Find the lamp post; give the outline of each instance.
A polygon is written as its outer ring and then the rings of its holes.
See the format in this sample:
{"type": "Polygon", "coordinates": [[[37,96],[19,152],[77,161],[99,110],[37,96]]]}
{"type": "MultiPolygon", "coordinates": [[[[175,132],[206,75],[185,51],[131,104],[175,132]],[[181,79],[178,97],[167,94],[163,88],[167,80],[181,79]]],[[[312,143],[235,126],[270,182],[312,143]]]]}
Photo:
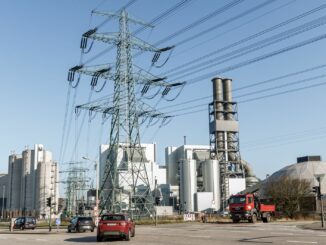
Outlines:
{"type": "Polygon", "coordinates": [[[323,178],[325,174],[317,174],[319,175],[315,175],[315,177],[317,180],[319,187],[319,193],[317,193],[318,198],[320,202],[321,212],[321,224],[324,229],[324,217],[323,202],[322,197],[323,197],[321,190],[321,183],[323,178]]]}
{"type": "Polygon", "coordinates": [[[99,202],[98,197],[99,181],[99,172],[98,161],[89,159],[89,158],[84,156],[82,157],[85,161],[86,160],[93,162],[95,164],[96,178],[96,200],[95,204],[96,210],[97,215],[94,215],[96,219],[96,224],[97,226],[98,216],[98,206],[99,202]]]}

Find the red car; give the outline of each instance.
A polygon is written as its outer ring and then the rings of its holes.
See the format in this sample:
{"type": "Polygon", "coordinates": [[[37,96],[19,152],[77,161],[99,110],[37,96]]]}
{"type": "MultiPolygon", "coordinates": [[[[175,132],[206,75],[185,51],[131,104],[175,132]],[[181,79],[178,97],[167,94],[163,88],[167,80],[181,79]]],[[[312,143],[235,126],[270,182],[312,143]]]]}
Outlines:
{"type": "Polygon", "coordinates": [[[97,233],[97,241],[99,242],[103,240],[105,238],[125,238],[129,242],[130,238],[135,236],[135,223],[129,218],[127,214],[106,214],[101,216],[101,218],[98,224],[97,233]]]}

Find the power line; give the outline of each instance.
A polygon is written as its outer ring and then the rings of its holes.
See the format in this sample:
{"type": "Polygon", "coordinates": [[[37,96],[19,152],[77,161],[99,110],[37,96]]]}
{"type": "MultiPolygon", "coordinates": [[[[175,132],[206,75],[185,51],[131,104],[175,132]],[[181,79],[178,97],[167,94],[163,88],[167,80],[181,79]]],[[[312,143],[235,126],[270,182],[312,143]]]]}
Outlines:
{"type": "Polygon", "coordinates": [[[214,51],[190,61],[182,64],[165,72],[164,75],[170,74],[172,72],[186,67],[202,60],[210,57],[229,49],[237,46],[244,43],[261,36],[277,29],[285,26],[293,22],[301,19],[326,8],[326,4],[323,4],[323,5],[305,12],[299,15],[282,22],[252,35],[233,43],[224,47],[218,49],[214,51]]]}
{"type": "Polygon", "coordinates": [[[154,44],[155,46],[159,45],[176,37],[190,30],[199,25],[204,23],[210,19],[218,15],[223,13],[228,10],[229,10],[244,1],[245,0],[233,0],[231,3],[227,4],[216,10],[201,18],[181,29],[158,41],[154,44]]]}
{"type": "Polygon", "coordinates": [[[257,57],[253,58],[249,60],[238,63],[234,65],[229,66],[216,71],[205,74],[192,79],[188,80],[187,84],[193,84],[216,75],[216,74],[220,74],[233,70],[252,64],[275,56],[280,54],[285,53],[298,48],[317,42],[322,40],[326,38],[326,34],[323,34],[306,40],[286,47],[257,57]]]}
{"type": "MultiPolygon", "coordinates": [[[[272,78],[267,80],[262,81],[253,83],[253,84],[248,85],[233,89],[233,93],[234,92],[250,88],[273,82],[287,78],[294,76],[303,74],[309,72],[324,68],[326,68],[326,64],[321,64],[323,65],[320,65],[301,70],[272,78]]],[[[176,104],[168,106],[158,108],[158,110],[160,110],[187,104],[203,100],[210,99],[212,98],[212,95],[207,95],[209,96],[204,96],[197,98],[189,100],[176,104]]],[[[238,96],[236,96],[236,98],[244,96],[242,95],[238,96]]],[[[269,90],[268,88],[267,91],[269,90]]]]}
{"type": "MultiPolygon", "coordinates": [[[[288,90],[280,92],[267,95],[254,98],[241,101],[238,102],[238,104],[244,103],[251,102],[263,99],[277,96],[292,93],[297,92],[299,91],[308,89],[322,86],[326,85],[326,82],[322,82],[320,83],[319,83],[302,87],[288,90]]],[[[185,115],[192,114],[200,112],[207,111],[208,105],[209,104],[200,104],[202,105],[197,105],[192,107],[184,108],[177,111],[179,111],[196,108],[206,106],[206,109],[195,110],[188,112],[172,115],[175,117],[177,117],[185,115]]],[[[176,112],[177,110],[173,111],[176,112]]]]}
{"type": "Polygon", "coordinates": [[[175,46],[183,45],[201,36],[213,31],[230,23],[246,16],[272,3],[277,0],[268,0],[254,7],[228,19],[219,23],[220,24],[215,25],[200,32],[192,36],[182,40],[176,43],[175,46]]]}
{"type": "Polygon", "coordinates": [[[214,40],[217,38],[219,38],[224,35],[228,33],[236,30],[248,24],[258,20],[262,18],[263,17],[290,5],[291,4],[292,4],[297,1],[295,0],[291,0],[291,1],[281,5],[253,18],[247,21],[243,22],[241,22],[241,24],[235,27],[229,28],[228,30],[224,31],[221,33],[219,33],[213,37],[200,42],[190,47],[184,49],[180,51],[176,51],[172,56],[173,57],[175,57],[194,49],[205,44],[214,40]]]}

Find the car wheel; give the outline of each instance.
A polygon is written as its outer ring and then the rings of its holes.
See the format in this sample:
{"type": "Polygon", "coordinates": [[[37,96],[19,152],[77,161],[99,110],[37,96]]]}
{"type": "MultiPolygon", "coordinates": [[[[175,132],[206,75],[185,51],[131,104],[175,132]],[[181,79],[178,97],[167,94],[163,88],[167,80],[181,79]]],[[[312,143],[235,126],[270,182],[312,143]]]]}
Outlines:
{"type": "Polygon", "coordinates": [[[98,234],[96,238],[97,242],[100,242],[104,239],[100,236],[98,234]]]}
{"type": "Polygon", "coordinates": [[[235,223],[239,223],[240,221],[240,219],[237,219],[236,218],[232,219],[232,222],[235,223]]]}
{"type": "Polygon", "coordinates": [[[68,229],[68,233],[71,233],[71,231],[72,230],[68,229]]]}
{"type": "Polygon", "coordinates": [[[129,229],[128,232],[126,235],[126,241],[130,241],[131,231],[129,229]]]}
{"type": "Polygon", "coordinates": [[[91,232],[94,232],[94,229],[91,229],[91,232]]]}

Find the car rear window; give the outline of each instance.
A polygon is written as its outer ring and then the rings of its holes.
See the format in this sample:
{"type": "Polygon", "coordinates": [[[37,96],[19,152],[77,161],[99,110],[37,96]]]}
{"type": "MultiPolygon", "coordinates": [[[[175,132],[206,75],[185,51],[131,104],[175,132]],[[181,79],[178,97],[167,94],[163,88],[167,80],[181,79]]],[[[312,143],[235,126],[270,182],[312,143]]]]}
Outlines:
{"type": "Polygon", "coordinates": [[[115,220],[119,221],[122,220],[126,220],[126,216],[122,215],[104,215],[106,216],[102,216],[102,220],[115,220]]]}

